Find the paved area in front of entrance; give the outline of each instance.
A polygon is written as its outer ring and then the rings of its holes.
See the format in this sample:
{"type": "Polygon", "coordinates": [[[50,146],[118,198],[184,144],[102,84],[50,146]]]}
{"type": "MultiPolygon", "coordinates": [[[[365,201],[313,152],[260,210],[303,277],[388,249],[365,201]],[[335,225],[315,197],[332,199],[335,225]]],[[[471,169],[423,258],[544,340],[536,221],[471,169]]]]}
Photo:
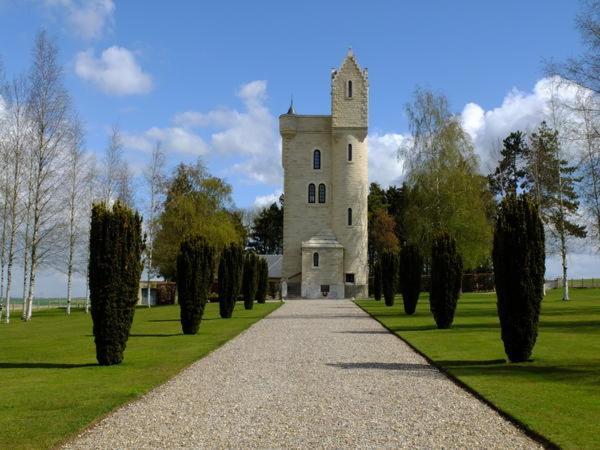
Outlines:
{"type": "Polygon", "coordinates": [[[120,409],[67,445],[73,448],[216,448],[328,448],[367,447],[422,448],[525,448],[540,447],[494,411],[457,386],[350,301],[345,300],[290,301],[245,332],[139,400],[120,409]]]}

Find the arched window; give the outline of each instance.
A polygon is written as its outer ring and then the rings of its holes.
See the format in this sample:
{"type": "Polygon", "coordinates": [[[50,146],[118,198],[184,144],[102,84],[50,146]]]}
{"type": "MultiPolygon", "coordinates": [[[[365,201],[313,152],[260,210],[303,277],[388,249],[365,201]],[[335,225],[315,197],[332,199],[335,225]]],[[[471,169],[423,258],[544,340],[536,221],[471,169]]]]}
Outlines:
{"type": "Polygon", "coordinates": [[[352,208],[348,208],[347,213],[347,222],[350,227],[352,224],[352,208]]]}
{"type": "Polygon", "coordinates": [[[321,167],[321,154],[320,150],[316,149],[318,150],[314,150],[313,157],[313,169],[320,169],[321,167]]]}
{"type": "Polygon", "coordinates": [[[326,187],[322,182],[320,185],[319,183],[318,198],[318,202],[321,203],[325,203],[326,201],[326,187]]]}
{"type": "Polygon", "coordinates": [[[315,184],[311,183],[310,183],[308,187],[308,202],[311,203],[315,203],[315,184]]]}
{"type": "Polygon", "coordinates": [[[313,252],[313,266],[315,267],[319,267],[319,253],[315,252],[314,254],[313,252]]]}
{"type": "Polygon", "coordinates": [[[348,144],[348,156],[347,154],[348,161],[352,161],[353,157],[353,151],[352,144],[348,144]]]}
{"type": "Polygon", "coordinates": [[[349,80],[348,81],[347,89],[348,97],[351,98],[353,94],[352,89],[352,82],[353,81],[349,80]]]}

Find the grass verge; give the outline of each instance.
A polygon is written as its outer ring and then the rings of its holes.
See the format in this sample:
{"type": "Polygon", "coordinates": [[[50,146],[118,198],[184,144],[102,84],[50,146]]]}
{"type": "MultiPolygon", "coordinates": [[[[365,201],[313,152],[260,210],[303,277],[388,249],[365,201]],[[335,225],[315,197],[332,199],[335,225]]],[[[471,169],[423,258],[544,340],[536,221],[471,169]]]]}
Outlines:
{"type": "Polygon", "coordinates": [[[69,317],[60,309],[37,312],[30,323],[23,323],[17,317],[9,325],[0,324],[0,444],[0,448],[50,448],[68,438],[117,407],[136,398],[175,375],[184,368],[223,344],[280,306],[280,303],[255,304],[253,310],[245,311],[242,304],[237,305],[232,319],[220,319],[217,304],[208,304],[198,335],[193,336],[181,335],[178,306],[166,306],[137,309],[123,364],[104,368],[96,364],[91,317],[77,310],[69,317]]]}
{"type": "Polygon", "coordinates": [[[538,339],[531,362],[512,364],[506,363],[496,310],[495,294],[464,294],[459,301],[454,324],[450,330],[438,330],[430,313],[427,294],[422,295],[415,315],[409,317],[403,313],[401,297],[397,298],[394,307],[386,307],[382,301],[362,300],[357,303],[385,326],[420,351],[440,367],[476,392],[499,409],[537,433],[564,448],[600,448],[600,436],[597,425],[600,421],[600,289],[571,290],[572,301],[562,303],[559,290],[551,290],[543,302],[538,339]]]}

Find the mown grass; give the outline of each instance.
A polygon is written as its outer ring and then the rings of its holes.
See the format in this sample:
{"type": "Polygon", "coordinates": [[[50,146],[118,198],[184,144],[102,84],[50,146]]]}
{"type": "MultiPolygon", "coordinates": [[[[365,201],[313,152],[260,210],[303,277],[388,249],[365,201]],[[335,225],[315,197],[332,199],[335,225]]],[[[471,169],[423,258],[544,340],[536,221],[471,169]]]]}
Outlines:
{"type": "Polygon", "coordinates": [[[193,362],[223,344],[278,307],[279,303],[255,304],[254,310],[246,311],[242,305],[237,305],[232,319],[220,319],[217,304],[208,304],[198,335],[181,335],[178,306],[163,306],[150,309],[137,308],[123,363],[117,366],[103,367],[96,365],[91,317],[76,309],[69,318],[63,310],[54,309],[37,312],[30,323],[23,323],[17,317],[8,325],[0,323],[0,449],[29,448],[48,448],[56,445],[115,408],[137,397],[165,381],[193,362]]]}
{"type": "Polygon", "coordinates": [[[459,301],[454,324],[450,330],[437,330],[430,312],[427,293],[421,296],[415,316],[406,316],[403,312],[401,298],[397,298],[394,307],[387,307],[381,302],[362,300],[356,303],[444,369],[476,391],[500,409],[559,446],[566,448],[600,448],[600,434],[597,427],[600,422],[600,289],[571,290],[571,302],[562,302],[560,290],[551,290],[543,302],[538,339],[530,363],[511,364],[506,362],[496,310],[496,298],[494,294],[480,293],[463,295],[459,301]]]}

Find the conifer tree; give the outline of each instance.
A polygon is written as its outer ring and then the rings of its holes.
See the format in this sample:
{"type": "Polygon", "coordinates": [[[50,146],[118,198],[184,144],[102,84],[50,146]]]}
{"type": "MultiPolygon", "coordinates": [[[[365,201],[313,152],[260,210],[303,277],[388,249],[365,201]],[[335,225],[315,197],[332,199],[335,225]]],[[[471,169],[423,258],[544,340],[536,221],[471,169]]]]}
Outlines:
{"type": "Polygon", "coordinates": [[[103,203],[94,204],[92,210],[90,236],[89,275],[90,299],[97,360],[100,365],[109,365],[118,364],[122,361],[138,298],[139,283],[142,269],[141,255],[143,250],[143,241],[141,227],[142,220],[139,214],[120,202],[116,202],[112,208],[103,203]]]}
{"type": "Polygon", "coordinates": [[[258,275],[256,297],[257,303],[265,303],[266,299],[269,279],[268,270],[268,264],[266,259],[262,258],[258,258],[257,263],[257,277],[258,275]]]}
{"type": "Polygon", "coordinates": [[[567,257],[568,251],[567,240],[569,236],[580,238],[586,237],[585,227],[577,224],[579,203],[576,185],[582,179],[574,175],[577,169],[561,156],[561,152],[558,131],[547,126],[546,122],[542,122],[536,131],[531,134],[527,155],[528,188],[532,198],[547,229],[552,240],[557,243],[562,262],[563,278],[563,300],[569,300],[567,268],[567,257]]]}
{"type": "Polygon", "coordinates": [[[255,253],[247,253],[244,261],[242,283],[242,290],[244,301],[244,306],[246,310],[252,309],[256,294],[258,282],[257,263],[258,258],[255,253]]]}
{"type": "Polygon", "coordinates": [[[214,258],[214,248],[207,243],[205,239],[199,236],[186,238],[182,241],[177,259],[177,284],[180,309],[180,317],[183,334],[196,334],[200,326],[212,281],[214,258]]]}
{"type": "Polygon", "coordinates": [[[374,262],[373,269],[374,274],[373,283],[373,291],[375,301],[380,301],[382,296],[382,282],[381,263],[379,259],[374,262]]]}
{"type": "Polygon", "coordinates": [[[401,290],[404,308],[405,313],[411,315],[415,312],[421,288],[421,280],[423,268],[423,259],[417,246],[408,243],[402,250],[400,254],[399,273],[401,290]]]}
{"type": "Polygon", "coordinates": [[[493,256],[498,312],[505,351],[510,361],[519,362],[528,360],[536,341],[541,302],[542,302],[545,265],[544,229],[535,205],[528,197],[511,195],[505,198],[499,206],[494,235],[493,256]]]}
{"type": "Polygon", "coordinates": [[[457,251],[455,239],[445,232],[442,232],[434,238],[432,247],[431,266],[431,275],[430,308],[438,328],[443,329],[449,328],[453,321],[458,299],[460,294],[463,266],[461,258],[457,251]]]}
{"type": "Polygon", "coordinates": [[[503,147],[500,153],[501,157],[493,174],[488,176],[491,191],[495,195],[499,195],[503,196],[511,193],[515,194],[526,185],[527,172],[524,165],[524,159],[528,152],[528,149],[524,134],[520,131],[510,133],[503,141],[503,147]]]}
{"type": "Polygon", "coordinates": [[[221,254],[218,271],[219,297],[219,304],[220,316],[223,318],[231,318],[235,305],[235,303],[240,293],[242,276],[244,261],[244,252],[241,246],[236,244],[231,244],[224,249],[221,254]]]}
{"type": "Polygon", "coordinates": [[[382,290],[386,306],[393,306],[395,293],[397,273],[397,264],[398,260],[397,253],[389,251],[385,251],[381,257],[381,270],[382,290]]]}

